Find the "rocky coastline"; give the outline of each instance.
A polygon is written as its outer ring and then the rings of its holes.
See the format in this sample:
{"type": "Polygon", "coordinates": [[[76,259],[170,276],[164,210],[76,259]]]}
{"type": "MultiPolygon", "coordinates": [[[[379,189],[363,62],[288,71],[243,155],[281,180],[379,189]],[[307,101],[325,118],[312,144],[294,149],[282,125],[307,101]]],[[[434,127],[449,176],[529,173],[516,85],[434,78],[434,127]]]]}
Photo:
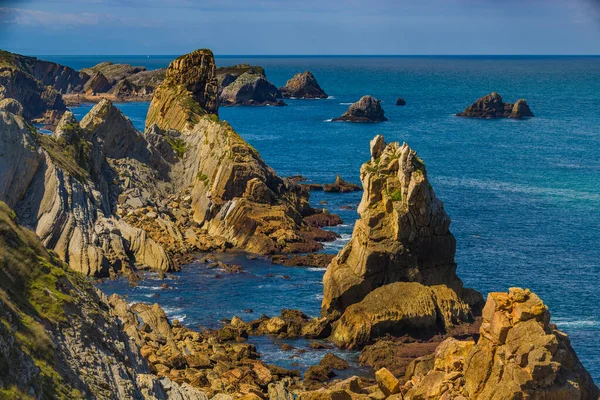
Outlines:
{"type": "MultiPolygon", "coordinates": [[[[78,72],[30,58],[1,53],[0,82],[15,97],[0,103],[0,316],[0,397],[15,398],[103,399],[300,400],[599,399],[600,392],[572,349],[568,336],[552,325],[548,308],[537,295],[521,287],[484,295],[463,285],[455,263],[456,241],[450,229],[451,220],[430,182],[424,161],[406,143],[388,142],[379,134],[370,143],[370,158],[360,169],[361,188],[338,177],[334,184],[321,186],[325,192],[363,191],[351,240],[335,255],[316,253],[337,234],[322,228],[341,224],[341,217],[309,206],[310,188],[300,177],[282,178],[219,115],[219,105],[284,105],[280,97],[326,96],[309,72],[295,76],[281,91],[267,81],[263,68],[243,64],[219,70],[211,50],[201,49],[175,59],[165,71],[151,72],[136,67],[106,63],[78,72]],[[321,315],[311,317],[299,310],[282,309],[279,316],[264,315],[249,321],[233,315],[217,330],[196,330],[168,317],[159,304],[133,303],[115,294],[108,298],[92,286],[92,279],[125,275],[134,286],[142,269],[171,274],[199,253],[241,250],[284,265],[325,267],[321,315]],[[266,335],[282,340],[300,338],[311,340],[311,347],[330,346],[360,352],[359,362],[373,373],[337,380],[337,374],[349,364],[330,352],[303,374],[264,362],[249,337],[266,335]],[[124,96],[153,96],[142,133],[105,97],[79,122],[66,108],[61,95],[78,92],[124,96]],[[38,133],[30,121],[54,113],[56,128],[51,136],[38,133]],[[47,75],[65,77],[48,87],[47,75]]],[[[462,116],[478,118],[522,118],[534,116],[524,100],[509,105],[495,92],[468,108],[462,116]]],[[[336,121],[375,122],[387,120],[379,100],[365,95],[336,121]]],[[[240,273],[240,266],[225,266],[233,273],[240,273]]],[[[220,263],[205,255],[206,264],[220,263]]]]}

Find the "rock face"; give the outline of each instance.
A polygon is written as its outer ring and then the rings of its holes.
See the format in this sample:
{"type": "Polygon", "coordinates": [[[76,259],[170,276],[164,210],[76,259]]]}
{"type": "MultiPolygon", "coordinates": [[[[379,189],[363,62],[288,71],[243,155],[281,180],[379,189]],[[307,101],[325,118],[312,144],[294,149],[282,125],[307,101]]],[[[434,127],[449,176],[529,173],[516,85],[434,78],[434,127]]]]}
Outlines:
{"type": "Polygon", "coordinates": [[[225,122],[219,122],[216,116],[207,114],[203,107],[213,107],[217,104],[214,63],[211,52],[200,51],[182,57],[168,68],[166,81],[159,88],[149,110],[147,122],[148,130],[156,123],[158,130],[178,130],[186,154],[172,169],[173,180],[184,187],[191,187],[191,206],[194,220],[212,237],[221,238],[235,247],[262,254],[281,252],[310,251],[322,248],[317,240],[332,239],[331,233],[309,226],[302,218],[315,212],[308,206],[308,191],[289,180],[278,177],[273,170],[264,163],[257,151],[250,146],[225,122]],[[197,96],[172,82],[186,80],[190,87],[209,88],[202,91],[203,96],[197,96]],[[203,74],[190,73],[189,69],[203,74]]]}
{"type": "Polygon", "coordinates": [[[356,223],[351,240],[332,261],[324,276],[324,297],[322,305],[322,315],[335,319],[341,317],[334,327],[333,338],[340,347],[355,347],[364,345],[374,338],[387,332],[404,331],[420,327],[429,327],[432,334],[456,324],[471,320],[472,314],[482,303],[481,295],[464,287],[456,274],[455,253],[455,240],[449,229],[450,219],[429,183],[424,163],[406,144],[386,143],[380,135],[371,142],[371,160],[361,167],[361,179],[364,191],[358,210],[360,218],[356,223]],[[408,293],[408,289],[428,300],[415,303],[401,293],[408,293]],[[387,310],[387,304],[378,298],[388,299],[394,306],[393,316],[387,310]],[[413,283],[389,285],[398,282],[413,283]],[[414,323],[409,319],[414,315],[414,323]]]}
{"type": "Polygon", "coordinates": [[[512,118],[517,119],[533,117],[534,116],[525,100],[521,99],[514,104],[510,103],[504,103],[502,97],[496,92],[494,92],[489,95],[482,97],[462,112],[455,115],[460,117],[488,119],[505,118],[512,118]]]}
{"type": "Polygon", "coordinates": [[[5,98],[7,99],[0,100],[0,110],[4,110],[10,113],[14,114],[18,116],[22,116],[23,112],[23,107],[17,100],[9,98],[5,98]]]}
{"type": "Polygon", "coordinates": [[[34,234],[16,224],[13,211],[0,201],[0,262],[2,266],[0,317],[4,323],[0,324],[0,395],[4,398],[119,398],[156,400],[161,399],[207,399],[203,393],[186,385],[181,386],[167,378],[159,379],[151,375],[147,362],[141,355],[135,342],[124,333],[116,319],[109,312],[109,306],[105,298],[86,280],[65,268],[64,264],[47,252],[34,234]]]}
{"type": "Polygon", "coordinates": [[[145,125],[149,127],[155,124],[160,128],[165,130],[172,129],[181,131],[196,124],[204,114],[218,114],[218,100],[217,95],[218,87],[215,72],[214,56],[210,50],[201,49],[187,55],[180,57],[172,62],[167,70],[165,80],[158,88],[150,105],[145,125]]]}
{"type": "Polygon", "coordinates": [[[419,376],[407,376],[409,380],[405,387],[404,399],[437,399],[443,392],[448,399],[461,395],[469,399],[510,399],[523,398],[572,399],[597,399],[600,393],[574,352],[567,336],[550,323],[550,315],[546,307],[539,297],[527,290],[512,287],[508,293],[490,293],[483,311],[483,322],[478,343],[466,342],[449,339],[442,343],[435,352],[434,364],[431,370],[419,376]],[[449,380],[455,384],[448,385],[449,380]]]}
{"type": "Polygon", "coordinates": [[[81,128],[70,112],[66,113],[61,120],[53,137],[39,134],[20,117],[0,110],[0,132],[5,153],[0,158],[0,199],[15,209],[21,223],[33,229],[48,248],[53,250],[75,270],[88,275],[105,276],[114,270],[126,269],[135,264],[165,271],[173,268],[167,253],[142,231],[114,218],[112,214],[112,204],[110,197],[121,189],[112,183],[114,179],[114,170],[109,159],[115,158],[142,157],[142,152],[127,144],[129,139],[138,146],[140,137],[127,137],[124,130],[109,132],[119,137],[119,142],[111,143],[112,151],[105,151],[103,145],[108,141],[102,128],[108,126],[119,127],[119,119],[130,125],[130,122],[108,102],[93,108],[88,120],[97,120],[97,125],[88,124],[81,128]],[[117,155],[116,148],[123,152],[117,155]]]}
{"type": "Polygon", "coordinates": [[[310,71],[304,71],[306,72],[296,74],[293,78],[287,81],[285,86],[280,88],[281,95],[285,98],[294,98],[317,99],[315,98],[323,99],[329,97],[320,86],[313,75],[310,71]]]}
{"type": "Polygon", "coordinates": [[[381,101],[371,96],[363,96],[359,101],[351,105],[345,113],[340,117],[333,119],[333,121],[362,122],[377,122],[388,121],[384,114],[384,111],[381,106],[381,101]]]}
{"type": "Polygon", "coordinates": [[[281,100],[277,100],[282,95],[275,86],[267,80],[265,74],[260,74],[253,70],[251,70],[242,74],[233,81],[223,88],[220,94],[220,103],[224,106],[235,106],[239,105],[246,106],[263,106],[267,105],[276,106],[283,106],[287,105],[281,100]]]}

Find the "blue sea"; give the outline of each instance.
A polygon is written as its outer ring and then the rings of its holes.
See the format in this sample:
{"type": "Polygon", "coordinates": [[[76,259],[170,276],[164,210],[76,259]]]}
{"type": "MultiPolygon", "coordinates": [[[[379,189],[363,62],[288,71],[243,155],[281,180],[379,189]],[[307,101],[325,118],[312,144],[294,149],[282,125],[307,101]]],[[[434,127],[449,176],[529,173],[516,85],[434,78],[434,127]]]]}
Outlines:
{"type": "MultiPolygon", "coordinates": [[[[505,291],[512,286],[529,287],[546,302],[558,327],[568,333],[581,361],[600,383],[600,155],[600,58],[586,57],[216,57],[220,66],[244,62],[264,66],[269,79],[279,87],[296,73],[310,69],[330,97],[325,100],[286,100],[288,107],[240,108],[221,108],[219,112],[264,158],[282,176],[302,174],[312,182],[331,183],[337,175],[359,184],[359,166],[369,158],[369,141],[377,134],[383,134],[387,141],[408,142],[426,163],[430,181],[452,219],[451,231],[456,235],[458,272],[466,285],[482,292],[505,291]],[[493,91],[499,92],[506,102],[526,98],[536,117],[529,120],[482,120],[460,119],[453,116],[478,98],[493,91]],[[389,122],[370,125],[329,122],[366,93],[381,99],[389,122]],[[394,106],[399,95],[407,101],[406,107],[394,106]]],[[[298,308],[311,315],[318,315],[321,298],[323,269],[274,266],[268,262],[234,254],[223,256],[242,265],[247,273],[235,275],[217,274],[196,263],[185,267],[167,291],[156,290],[161,282],[149,279],[136,288],[129,288],[125,280],[111,281],[99,285],[105,292],[128,294],[130,301],[157,301],[173,316],[192,326],[218,326],[219,320],[237,315],[248,321],[263,314],[276,315],[283,307],[298,308]],[[250,307],[254,313],[244,313],[250,307]]],[[[336,252],[348,241],[357,215],[354,210],[344,210],[341,206],[357,206],[361,193],[331,194],[313,192],[311,202],[341,215],[345,225],[335,228],[342,238],[327,245],[327,251],[336,252]]],[[[108,59],[156,68],[167,66],[172,57],[43,57],[80,69],[108,59]]],[[[318,361],[318,354],[300,355],[281,352],[272,340],[254,339],[266,360],[301,369],[318,361]]],[[[143,129],[148,103],[133,103],[118,105],[139,129],[143,129]]],[[[79,118],[90,109],[90,105],[73,109],[79,118]]]]}

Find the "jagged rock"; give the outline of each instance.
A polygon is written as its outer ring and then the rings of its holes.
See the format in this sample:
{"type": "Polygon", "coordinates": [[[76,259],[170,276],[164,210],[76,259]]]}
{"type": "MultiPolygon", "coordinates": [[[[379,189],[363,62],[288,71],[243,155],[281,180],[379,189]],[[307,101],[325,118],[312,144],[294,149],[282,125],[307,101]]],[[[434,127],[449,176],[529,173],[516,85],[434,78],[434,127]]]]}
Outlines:
{"type": "Polygon", "coordinates": [[[394,377],[390,371],[385,368],[383,368],[374,373],[380,390],[387,396],[389,396],[400,392],[401,385],[399,381],[394,377]]]}
{"type": "Polygon", "coordinates": [[[396,106],[404,106],[406,105],[406,101],[401,97],[399,97],[396,102],[396,106]]]}
{"type": "Polygon", "coordinates": [[[109,91],[112,87],[105,75],[99,71],[93,74],[84,86],[84,92],[90,92],[94,94],[99,93],[104,93],[109,91]]]}
{"type": "Polygon", "coordinates": [[[168,399],[206,399],[199,390],[169,381],[158,381],[150,372],[147,362],[141,356],[135,340],[128,337],[111,313],[105,296],[95,289],[89,281],[70,271],[54,256],[47,252],[35,234],[16,225],[14,212],[0,202],[0,260],[3,277],[0,281],[0,290],[4,294],[0,300],[0,318],[5,322],[0,325],[0,377],[1,397],[11,398],[79,398],[168,399]],[[161,389],[160,392],[149,393],[146,388],[161,389]]]}
{"type": "Polygon", "coordinates": [[[278,100],[281,95],[278,89],[271,83],[267,80],[265,76],[252,71],[248,71],[239,76],[231,83],[223,88],[219,98],[221,105],[228,106],[244,105],[251,106],[262,106],[266,105],[277,106],[282,106],[286,105],[282,100],[278,100]]]}
{"type": "Polygon", "coordinates": [[[322,189],[326,192],[330,192],[343,193],[357,191],[361,191],[362,189],[360,186],[343,180],[338,174],[334,183],[332,184],[325,184],[322,189]]]}
{"type": "Polygon", "coordinates": [[[444,209],[442,202],[437,198],[428,180],[424,163],[407,144],[389,143],[379,155],[379,150],[372,153],[379,156],[361,166],[361,179],[364,190],[363,197],[358,209],[360,218],[356,223],[351,240],[332,261],[324,277],[324,295],[322,311],[325,315],[340,315],[349,306],[360,301],[377,288],[393,282],[416,282],[427,286],[444,285],[456,292],[458,298],[473,306],[482,301],[482,296],[464,288],[456,273],[455,255],[455,239],[449,230],[450,220],[444,209]]]}
{"type": "Polygon", "coordinates": [[[350,105],[347,111],[340,117],[332,119],[335,121],[362,122],[377,122],[388,121],[384,114],[384,111],[381,106],[381,101],[371,96],[363,96],[359,101],[350,105]]]}
{"type": "Polygon", "coordinates": [[[292,78],[286,82],[286,85],[280,88],[281,95],[285,98],[304,98],[308,99],[321,98],[321,99],[329,97],[323,90],[317,82],[313,74],[309,71],[305,71],[305,72],[297,74],[292,78]]]}
{"type": "Polygon", "coordinates": [[[191,127],[197,123],[200,117],[206,114],[218,114],[218,85],[215,75],[215,66],[214,57],[211,51],[206,49],[201,49],[180,57],[172,62],[166,72],[165,79],[157,89],[150,105],[146,122],[147,128],[154,124],[163,130],[173,129],[181,131],[187,127],[191,127]]]}
{"type": "Polygon", "coordinates": [[[513,105],[512,103],[504,103],[502,98],[496,91],[479,99],[464,111],[455,115],[460,117],[489,119],[504,118],[514,118],[519,119],[521,118],[534,117],[526,101],[522,99],[513,105]]]}
{"type": "Polygon", "coordinates": [[[22,116],[23,112],[23,107],[17,100],[9,98],[4,99],[0,100],[0,110],[4,110],[10,113],[14,114],[18,116],[22,116]]]}
{"type": "Polygon", "coordinates": [[[374,162],[379,158],[380,158],[387,145],[386,145],[384,137],[382,135],[378,135],[374,137],[374,139],[370,141],[370,145],[371,161],[374,162]]]}
{"type": "Polygon", "coordinates": [[[418,379],[410,381],[404,399],[435,399],[444,391],[449,399],[459,395],[471,399],[495,399],[536,398],[569,399],[597,399],[600,393],[589,375],[580,362],[571,346],[567,335],[559,331],[550,323],[550,315],[546,307],[539,297],[527,290],[512,287],[508,293],[490,293],[483,311],[483,321],[478,342],[465,342],[449,339],[441,344],[436,351],[433,369],[418,379]],[[447,381],[456,383],[448,386],[447,381]]]}

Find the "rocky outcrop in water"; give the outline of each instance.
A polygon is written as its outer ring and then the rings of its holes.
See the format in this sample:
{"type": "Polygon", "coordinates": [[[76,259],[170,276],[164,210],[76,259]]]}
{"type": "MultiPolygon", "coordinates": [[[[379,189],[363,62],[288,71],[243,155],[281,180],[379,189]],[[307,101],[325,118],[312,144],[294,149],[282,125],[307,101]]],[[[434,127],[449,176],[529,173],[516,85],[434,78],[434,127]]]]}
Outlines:
{"type": "Polygon", "coordinates": [[[135,342],[123,332],[120,325],[111,314],[106,299],[86,280],[68,269],[53,255],[47,252],[34,234],[16,224],[14,212],[0,201],[0,262],[2,266],[0,284],[0,317],[3,322],[0,326],[0,397],[9,399],[24,398],[62,398],[67,399],[90,398],[107,399],[111,398],[159,400],[207,399],[203,393],[187,384],[180,385],[165,377],[160,379],[150,374],[150,369],[135,342]]]}
{"type": "Polygon", "coordinates": [[[396,102],[396,106],[404,106],[406,105],[406,101],[401,97],[399,97],[396,102]]]}
{"type": "Polygon", "coordinates": [[[371,96],[363,96],[359,101],[350,105],[347,111],[340,117],[332,119],[335,121],[358,122],[377,122],[388,121],[384,114],[384,111],[381,106],[381,101],[371,96]]]}
{"type": "Polygon", "coordinates": [[[281,179],[261,158],[257,151],[250,146],[228,125],[206,111],[216,112],[216,93],[214,61],[211,51],[199,51],[182,57],[168,68],[166,81],[159,88],[149,110],[147,121],[148,130],[155,124],[160,131],[179,131],[181,144],[185,154],[172,169],[172,180],[185,187],[191,187],[191,208],[194,221],[212,237],[222,238],[234,247],[265,254],[280,252],[314,251],[322,247],[318,240],[332,240],[336,235],[307,225],[302,218],[315,213],[308,205],[308,191],[288,179],[281,179]],[[185,79],[191,88],[200,88],[197,95],[175,83],[185,79]]]}
{"type": "Polygon", "coordinates": [[[260,73],[252,69],[236,77],[229,85],[223,87],[219,97],[221,105],[226,106],[283,106],[287,105],[280,99],[281,94],[277,87],[267,80],[265,75],[260,73]]]}
{"type": "Polygon", "coordinates": [[[537,398],[560,399],[597,399],[600,393],[589,375],[580,362],[571,346],[567,335],[559,331],[550,322],[550,315],[546,306],[534,293],[518,288],[511,288],[508,293],[490,293],[483,311],[483,322],[477,343],[448,339],[438,347],[430,370],[407,376],[408,381],[404,387],[404,399],[424,399],[455,398],[459,395],[469,399],[494,399],[537,398]]]}
{"type": "Polygon", "coordinates": [[[356,223],[351,240],[332,261],[324,277],[323,315],[337,320],[331,338],[341,347],[361,347],[385,333],[410,333],[417,330],[434,334],[448,329],[457,324],[470,321],[482,300],[481,295],[464,287],[456,274],[455,253],[455,239],[449,230],[450,220],[428,181],[424,163],[410,147],[396,143],[386,144],[382,136],[377,136],[371,143],[371,160],[362,166],[361,175],[364,191],[358,210],[360,218],[356,223]]]}
{"type": "Polygon", "coordinates": [[[455,115],[461,117],[486,119],[507,118],[519,119],[526,118],[534,117],[525,99],[518,100],[515,104],[509,103],[504,103],[503,98],[496,92],[494,92],[489,95],[482,97],[462,112],[455,115]]]}
{"type": "Polygon", "coordinates": [[[294,75],[294,77],[287,81],[285,86],[280,88],[281,95],[285,98],[316,99],[323,99],[329,97],[320,86],[313,75],[310,71],[305,71],[305,72],[294,75]]]}
{"type": "Polygon", "coordinates": [[[357,191],[361,191],[362,189],[360,186],[346,181],[341,178],[338,174],[333,184],[327,184],[323,185],[323,191],[328,192],[343,193],[357,191]]]}

